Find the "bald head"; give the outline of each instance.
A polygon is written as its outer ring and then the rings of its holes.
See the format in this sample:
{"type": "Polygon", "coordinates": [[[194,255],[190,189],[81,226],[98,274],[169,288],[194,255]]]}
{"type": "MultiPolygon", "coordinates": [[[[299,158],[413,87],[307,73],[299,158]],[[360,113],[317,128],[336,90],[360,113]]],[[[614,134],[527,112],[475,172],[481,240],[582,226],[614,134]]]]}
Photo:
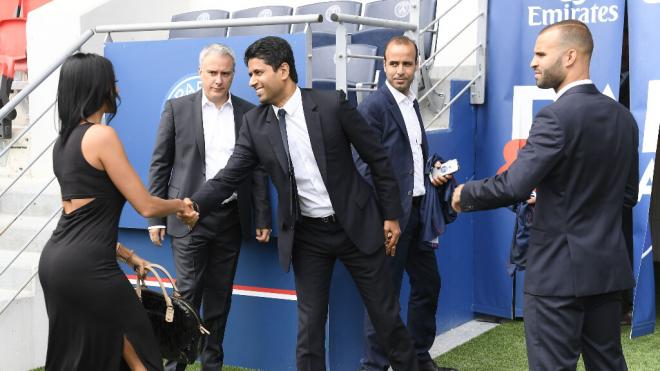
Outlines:
{"type": "Polygon", "coordinates": [[[565,20],[550,25],[544,28],[539,34],[539,36],[549,31],[556,31],[558,34],[558,39],[561,45],[568,49],[569,48],[573,48],[590,59],[592,54],[594,45],[592,35],[587,25],[581,21],[575,20],[565,20]]]}

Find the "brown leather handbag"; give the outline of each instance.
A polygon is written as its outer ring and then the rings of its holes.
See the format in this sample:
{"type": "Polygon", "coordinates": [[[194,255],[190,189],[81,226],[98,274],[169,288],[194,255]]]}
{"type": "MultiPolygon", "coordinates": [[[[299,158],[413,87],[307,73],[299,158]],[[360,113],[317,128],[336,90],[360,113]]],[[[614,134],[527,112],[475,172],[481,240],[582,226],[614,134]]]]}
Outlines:
{"type": "Polygon", "coordinates": [[[158,264],[151,264],[145,267],[156,279],[160,287],[160,292],[148,289],[143,279],[138,277],[135,289],[146,311],[157,339],[162,357],[169,360],[190,364],[194,363],[200,352],[203,336],[210,333],[203,327],[198,313],[190,303],[182,299],[173,279],[167,270],[158,264]],[[164,273],[169,279],[173,288],[173,294],[169,295],[157,271],[164,273]]]}

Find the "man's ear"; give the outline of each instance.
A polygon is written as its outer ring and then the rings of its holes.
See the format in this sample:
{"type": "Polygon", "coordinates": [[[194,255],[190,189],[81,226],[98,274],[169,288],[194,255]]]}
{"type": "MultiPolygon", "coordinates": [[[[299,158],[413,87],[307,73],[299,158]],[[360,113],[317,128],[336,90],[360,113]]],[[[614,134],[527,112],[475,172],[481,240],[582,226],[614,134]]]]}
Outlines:
{"type": "Polygon", "coordinates": [[[280,71],[281,76],[282,80],[286,80],[289,76],[290,72],[290,66],[285,62],[284,62],[279,66],[278,71],[280,71]]]}
{"type": "Polygon", "coordinates": [[[567,67],[574,65],[576,62],[578,54],[576,49],[572,48],[566,51],[564,55],[564,66],[567,67]]]}

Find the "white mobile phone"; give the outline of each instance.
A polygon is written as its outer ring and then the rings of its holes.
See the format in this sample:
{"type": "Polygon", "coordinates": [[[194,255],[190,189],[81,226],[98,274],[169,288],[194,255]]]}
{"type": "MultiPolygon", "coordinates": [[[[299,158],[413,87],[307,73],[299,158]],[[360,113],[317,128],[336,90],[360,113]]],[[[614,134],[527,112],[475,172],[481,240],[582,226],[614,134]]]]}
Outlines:
{"type": "Polygon", "coordinates": [[[432,177],[440,176],[444,176],[452,174],[458,171],[460,167],[458,162],[456,159],[452,159],[445,162],[441,164],[440,168],[433,168],[431,173],[432,177]]]}

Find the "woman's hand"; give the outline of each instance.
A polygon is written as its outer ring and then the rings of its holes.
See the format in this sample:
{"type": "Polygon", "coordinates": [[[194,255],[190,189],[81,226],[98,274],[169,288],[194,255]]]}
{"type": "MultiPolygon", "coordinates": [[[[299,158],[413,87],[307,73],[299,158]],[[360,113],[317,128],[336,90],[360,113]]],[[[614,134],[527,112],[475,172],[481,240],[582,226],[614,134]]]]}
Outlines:
{"type": "Polygon", "coordinates": [[[131,258],[129,262],[133,267],[135,271],[138,278],[142,280],[147,277],[146,276],[148,272],[148,270],[144,267],[150,266],[150,262],[134,254],[131,258]]]}

